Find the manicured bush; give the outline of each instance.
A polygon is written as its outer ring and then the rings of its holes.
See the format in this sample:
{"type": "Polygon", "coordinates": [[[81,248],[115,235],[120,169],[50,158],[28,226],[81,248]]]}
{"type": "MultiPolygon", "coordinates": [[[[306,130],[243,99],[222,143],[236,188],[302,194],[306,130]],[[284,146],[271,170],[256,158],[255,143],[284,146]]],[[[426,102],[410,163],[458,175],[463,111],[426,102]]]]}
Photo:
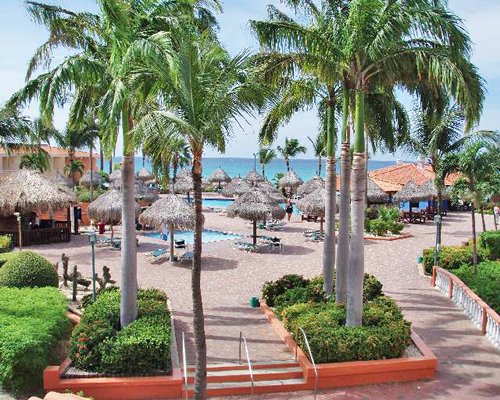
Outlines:
{"type": "Polygon", "coordinates": [[[63,295],[55,288],[16,288],[0,287],[0,386],[15,393],[34,393],[42,388],[42,377],[44,368],[51,363],[60,362],[54,358],[54,350],[59,340],[64,339],[69,333],[70,322],[67,316],[67,302],[63,295]]]}
{"type": "Polygon", "coordinates": [[[380,219],[374,219],[369,222],[368,227],[368,232],[372,233],[378,236],[382,236],[386,234],[388,230],[388,224],[387,222],[380,219]]]}
{"type": "Polygon", "coordinates": [[[10,235],[0,235],[0,253],[8,252],[12,250],[13,246],[12,236],[10,235]]]}
{"type": "Polygon", "coordinates": [[[494,310],[500,314],[500,261],[486,261],[479,264],[477,270],[477,274],[473,273],[472,266],[464,265],[458,269],[452,272],[460,279],[494,310]]]}
{"type": "MultiPolygon", "coordinates": [[[[441,247],[438,258],[438,266],[447,270],[454,270],[459,268],[463,265],[472,265],[473,261],[473,256],[472,245],[466,246],[445,246],[441,247]]],[[[423,262],[426,273],[432,274],[432,268],[434,264],[434,248],[429,248],[423,250],[423,262]]],[[[485,261],[488,257],[488,251],[480,246],[478,246],[478,262],[485,261]]]]}
{"type": "Polygon", "coordinates": [[[24,251],[17,253],[0,268],[0,286],[19,287],[45,287],[47,286],[58,287],[58,275],[53,265],[45,258],[31,251],[24,251]]]}
{"type": "Polygon", "coordinates": [[[500,260],[500,231],[487,231],[481,233],[478,238],[478,243],[480,246],[488,251],[488,258],[491,260],[500,260]]]}
{"type": "Polygon", "coordinates": [[[283,293],[287,290],[299,287],[306,287],[309,281],[302,276],[294,274],[288,274],[279,279],[275,281],[271,281],[265,282],[262,291],[262,297],[268,306],[273,307],[275,303],[275,298],[283,293]]]}
{"type": "Polygon", "coordinates": [[[397,222],[393,221],[388,223],[388,231],[395,235],[399,235],[402,231],[404,227],[404,224],[401,222],[397,222]]]}
{"type": "MultiPolygon", "coordinates": [[[[380,296],[375,299],[365,303],[363,311],[363,326],[354,328],[345,326],[346,316],[346,308],[332,302],[316,304],[310,303],[300,303],[284,309],[282,315],[283,322],[288,331],[294,335],[299,325],[306,333],[316,362],[321,363],[362,360],[371,360],[401,357],[410,342],[411,330],[411,324],[404,319],[399,308],[393,300],[384,296],[380,296]]],[[[304,347],[303,336],[299,334],[295,339],[303,349],[304,347]]]]}
{"type": "Polygon", "coordinates": [[[9,252],[5,253],[0,253],[0,268],[8,261],[16,256],[17,256],[18,253],[16,252],[9,252]]]}
{"type": "Polygon", "coordinates": [[[170,374],[172,368],[171,363],[170,344],[171,340],[170,315],[167,308],[167,296],[162,292],[154,289],[138,290],[138,316],[137,320],[120,330],[120,291],[114,287],[101,291],[96,301],[85,309],[79,325],[74,329],[71,339],[69,354],[74,366],[84,370],[110,374],[131,375],[140,375],[156,373],[170,374]]]}

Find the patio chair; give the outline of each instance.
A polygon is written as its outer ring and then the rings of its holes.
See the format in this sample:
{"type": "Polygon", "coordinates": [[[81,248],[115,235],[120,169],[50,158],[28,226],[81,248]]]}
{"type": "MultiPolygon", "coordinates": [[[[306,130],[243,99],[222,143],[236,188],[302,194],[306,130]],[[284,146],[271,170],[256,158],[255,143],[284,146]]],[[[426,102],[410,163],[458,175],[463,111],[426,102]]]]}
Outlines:
{"type": "Polygon", "coordinates": [[[152,264],[159,264],[161,263],[169,260],[170,256],[168,251],[164,249],[156,249],[147,255],[148,257],[148,262],[152,264]]]}
{"type": "Polygon", "coordinates": [[[325,237],[324,233],[322,233],[318,232],[306,237],[305,241],[316,242],[323,242],[325,237]]]}
{"type": "Polygon", "coordinates": [[[282,221],[270,221],[266,223],[265,229],[268,230],[274,231],[275,230],[281,230],[285,228],[286,223],[282,221]]]}
{"type": "Polygon", "coordinates": [[[191,251],[186,251],[179,259],[179,261],[192,261],[193,259],[194,253],[191,251]]]}
{"type": "Polygon", "coordinates": [[[242,242],[234,242],[234,248],[238,250],[243,250],[248,252],[255,251],[258,249],[258,246],[253,244],[254,243],[242,242]]]}

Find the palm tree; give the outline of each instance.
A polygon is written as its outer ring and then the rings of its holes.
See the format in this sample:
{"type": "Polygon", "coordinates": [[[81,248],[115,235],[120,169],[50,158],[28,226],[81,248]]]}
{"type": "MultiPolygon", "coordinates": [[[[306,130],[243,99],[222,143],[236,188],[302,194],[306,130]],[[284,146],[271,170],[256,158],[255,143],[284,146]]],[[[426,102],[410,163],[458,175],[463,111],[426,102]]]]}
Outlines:
{"type": "Polygon", "coordinates": [[[301,153],[304,154],[307,150],[305,146],[300,145],[298,139],[288,139],[286,136],[285,142],[283,147],[277,146],[278,151],[284,159],[286,165],[287,171],[290,171],[290,158],[295,157],[301,153]]]}
{"type": "Polygon", "coordinates": [[[24,116],[14,107],[5,107],[0,110],[0,146],[4,146],[7,147],[12,144],[22,142],[26,140],[30,136],[33,129],[33,122],[28,118],[24,116]]]}
{"type": "Polygon", "coordinates": [[[255,103],[261,101],[265,92],[260,86],[255,84],[249,69],[250,59],[243,53],[231,58],[221,46],[206,34],[196,34],[191,30],[172,36],[158,34],[150,40],[155,40],[155,48],[149,48],[139,41],[136,46],[133,62],[139,84],[147,85],[149,90],[148,98],[160,98],[164,108],[150,113],[140,120],[136,127],[136,134],[147,137],[163,131],[174,137],[182,137],[188,142],[192,158],[192,174],[194,189],[195,224],[193,249],[192,282],[193,317],[196,357],[195,399],[205,398],[206,382],[206,343],[203,306],[200,282],[201,278],[203,216],[202,211],[202,193],[203,151],[206,145],[210,145],[223,152],[225,148],[226,139],[231,132],[232,122],[241,115],[252,111],[255,103]]]}
{"type": "Polygon", "coordinates": [[[326,138],[324,134],[325,133],[319,133],[314,140],[312,138],[308,137],[308,138],[311,143],[314,153],[314,154],[318,159],[318,166],[317,175],[321,177],[322,165],[322,158],[326,153],[326,138]]]}
{"type": "Polygon", "coordinates": [[[259,150],[259,161],[261,165],[262,169],[262,174],[265,178],[266,177],[265,173],[265,169],[266,165],[276,158],[276,154],[275,150],[270,148],[271,147],[261,147],[259,150]]]}
{"type": "Polygon", "coordinates": [[[497,141],[496,144],[491,144],[484,141],[475,141],[477,142],[467,144],[461,153],[448,154],[444,159],[441,171],[441,180],[452,172],[459,172],[463,178],[454,185],[464,195],[466,200],[470,200],[471,204],[473,257],[473,270],[476,274],[478,261],[477,252],[477,240],[475,216],[477,207],[481,207],[483,203],[483,194],[482,190],[484,186],[496,179],[500,173],[500,146],[497,141]]]}
{"type": "Polygon", "coordinates": [[[50,168],[50,161],[48,153],[40,148],[38,148],[35,150],[22,155],[19,167],[28,169],[37,170],[42,173],[46,171],[50,168]]]}
{"type": "Polygon", "coordinates": [[[68,163],[64,168],[64,173],[67,177],[71,177],[73,183],[76,183],[74,177],[78,176],[82,176],[85,170],[83,162],[80,160],[76,160],[74,159],[68,163]]]}

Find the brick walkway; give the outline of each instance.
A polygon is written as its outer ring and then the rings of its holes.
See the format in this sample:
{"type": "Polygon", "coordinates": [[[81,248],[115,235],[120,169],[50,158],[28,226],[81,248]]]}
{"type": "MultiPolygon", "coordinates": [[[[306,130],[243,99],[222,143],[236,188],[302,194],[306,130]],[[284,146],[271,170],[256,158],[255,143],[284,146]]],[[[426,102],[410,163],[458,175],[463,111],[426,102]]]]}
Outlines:
{"type": "MultiPolygon", "coordinates": [[[[417,332],[431,348],[439,360],[438,374],[433,381],[380,385],[373,385],[327,391],[319,394],[318,399],[489,399],[500,397],[500,353],[485,339],[460,310],[454,307],[448,299],[430,287],[429,279],[418,274],[416,260],[422,249],[433,245],[435,228],[431,222],[421,226],[415,225],[404,229],[414,237],[393,242],[369,241],[366,246],[366,271],[375,275],[383,282],[385,292],[397,300],[417,332]]],[[[284,253],[254,254],[232,249],[229,241],[204,244],[202,283],[205,312],[209,363],[232,362],[237,361],[239,331],[243,331],[248,339],[252,361],[285,360],[293,358],[260,313],[248,306],[250,296],[258,295],[264,281],[276,279],[286,273],[298,273],[307,276],[317,275],[321,270],[321,244],[304,242],[301,233],[306,227],[314,227],[313,223],[295,221],[287,225],[284,231],[275,233],[285,245],[284,253]]],[[[142,287],[157,287],[165,290],[170,295],[176,321],[176,331],[179,339],[182,331],[186,332],[189,362],[193,360],[189,264],[179,265],[151,265],[147,263],[145,254],[153,249],[165,246],[165,242],[140,237],[139,282],[142,287]]],[[[90,275],[88,244],[84,236],[72,241],[71,245],[40,246],[35,249],[55,262],[63,251],[71,256],[70,265],[77,264],[86,275],[90,275]]],[[[443,231],[443,244],[460,244],[470,236],[470,215],[460,213],[446,216],[443,231]]],[[[241,220],[228,218],[214,214],[206,214],[206,228],[224,230],[249,235],[252,229],[241,220]]],[[[98,268],[105,264],[110,267],[114,279],[119,279],[119,252],[100,248],[97,253],[98,268]]],[[[290,399],[290,393],[251,397],[265,399],[290,399]]],[[[293,394],[294,399],[312,399],[311,392],[293,394]]],[[[487,224],[492,228],[492,219],[488,217],[487,224]]]]}

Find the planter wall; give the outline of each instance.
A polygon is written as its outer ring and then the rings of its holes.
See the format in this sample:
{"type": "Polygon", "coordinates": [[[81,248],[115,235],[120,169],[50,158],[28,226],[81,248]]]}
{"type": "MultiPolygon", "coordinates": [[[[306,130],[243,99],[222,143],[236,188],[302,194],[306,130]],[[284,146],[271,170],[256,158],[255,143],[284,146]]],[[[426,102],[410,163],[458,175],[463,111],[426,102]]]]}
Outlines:
{"type": "MultiPolygon", "coordinates": [[[[318,380],[318,388],[330,388],[379,383],[409,381],[433,378],[437,365],[437,359],[431,351],[416,333],[412,332],[412,341],[423,355],[419,357],[414,357],[367,361],[359,361],[317,364],[318,380]]],[[[314,367],[304,352],[299,348],[289,332],[285,328],[282,323],[265,303],[261,301],[261,310],[273,326],[276,332],[294,354],[297,353],[297,359],[303,370],[308,383],[313,387],[315,379],[314,367]]]]}

